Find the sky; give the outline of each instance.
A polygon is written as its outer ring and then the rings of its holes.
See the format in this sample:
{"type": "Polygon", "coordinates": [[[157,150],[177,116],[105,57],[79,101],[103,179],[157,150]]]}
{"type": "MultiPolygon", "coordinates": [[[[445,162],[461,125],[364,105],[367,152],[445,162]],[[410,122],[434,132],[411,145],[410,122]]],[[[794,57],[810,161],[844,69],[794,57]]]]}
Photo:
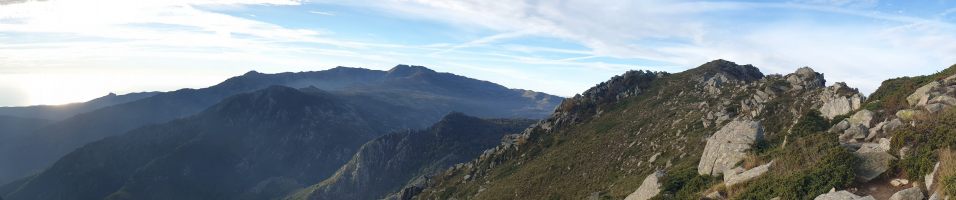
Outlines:
{"type": "Polygon", "coordinates": [[[113,92],[165,91],[206,87],[251,70],[267,73],[313,71],[342,66],[387,70],[398,64],[422,65],[432,69],[495,82],[511,88],[529,89],[570,97],[627,70],[679,72],[718,58],[756,66],[766,74],[788,74],[805,65],[825,74],[829,84],[843,81],[867,94],[876,89],[887,78],[930,74],[956,63],[956,0],[891,1],[867,0],[725,1],[589,0],[350,0],[346,1],[306,0],[44,0],[0,0],[0,106],[55,104],[86,101],[113,92]]]}

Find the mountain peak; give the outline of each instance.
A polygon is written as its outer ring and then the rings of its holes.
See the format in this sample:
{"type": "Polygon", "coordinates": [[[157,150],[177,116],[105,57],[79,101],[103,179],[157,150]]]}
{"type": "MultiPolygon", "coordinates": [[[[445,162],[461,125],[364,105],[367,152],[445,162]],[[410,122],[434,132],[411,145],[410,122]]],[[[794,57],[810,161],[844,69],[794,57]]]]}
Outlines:
{"type": "Polygon", "coordinates": [[[449,113],[443,117],[441,121],[452,121],[471,120],[479,120],[479,119],[465,114],[460,112],[451,112],[449,113]]]}
{"type": "Polygon", "coordinates": [[[254,70],[250,70],[252,71],[249,71],[243,74],[243,76],[256,75],[258,75],[263,74],[254,70]]]}
{"type": "Polygon", "coordinates": [[[721,59],[718,59],[704,64],[694,69],[695,71],[710,72],[722,73],[734,78],[741,80],[747,81],[751,81],[760,79],[764,76],[762,72],[757,68],[750,64],[744,65],[739,65],[733,62],[721,59]]]}
{"type": "Polygon", "coordinates": [[[388,71],[388,75],[394,77],[404,77],[413,75],[418,74],[423,74],[436,73],[436,72],[430,69],[423,66],[401,64],[394,67],[388,71]]]}

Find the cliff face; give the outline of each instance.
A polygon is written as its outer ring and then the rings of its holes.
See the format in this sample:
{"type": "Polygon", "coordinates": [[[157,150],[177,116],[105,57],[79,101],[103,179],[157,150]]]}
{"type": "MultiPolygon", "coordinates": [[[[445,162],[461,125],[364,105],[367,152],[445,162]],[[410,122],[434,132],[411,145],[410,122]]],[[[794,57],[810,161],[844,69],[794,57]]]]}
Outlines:
{"type": "MultiPolygon", "coordinates": [[[[828,87],[823,75],[805,67],[786,75],[763,75],[756,67],[719,60],[679,73],[629,72],[600,84],[573,98],[566,99],[551,117],[538,123],[476,159],[456,166],[429,180],[424,187],[408,187],[402,195],[422,199],[542,199],[553,198],[670,199],[723,198],[768,199],[776,197],[787,199],[812,199],[833,189],[848,189],[886,180],[858,180],[874,170],[865,166],[881,165],[882,154],[867,152],[881,146],[885,147],[900,125],[881,111],[874,110],[877,117],[869,120],[866,114],[851,117],[878,100],[868,100],[856,90],[843,83],[835,83],[828,87]],[[845,139],[845,130],[838,130],[844,121],[852,121],[859,125],[866,124],[866,134],[845,139]]],[[[906,178],[896,172],[900,168],[888,168],[876,175],[906,178]]],[[[854,191],[865,197],[866,192],[854,191]]]]}

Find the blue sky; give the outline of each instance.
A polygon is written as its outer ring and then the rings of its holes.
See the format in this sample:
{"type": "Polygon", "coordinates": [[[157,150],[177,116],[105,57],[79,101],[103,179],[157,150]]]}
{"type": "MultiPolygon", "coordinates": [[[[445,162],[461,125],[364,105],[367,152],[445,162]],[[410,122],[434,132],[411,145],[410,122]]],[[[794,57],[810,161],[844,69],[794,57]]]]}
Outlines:
{"type": "Polygon", "coordinates": [[[67,103],[88,100],[111,92],[164,91],[208,86],[253,69],[265,73],[324,70],[338,65],[386,70],[398,64],[414,64],[498,83],[508,87],[536,90],[569,97],[613,76],[634,69],[679,72],[714,59],[727,59],[742,64],[754,64],[765,73],[788,73],[807,65],[826,75],[829,84],[840,81],[870,93],[886,78],[932,73],[956,63],[956,0],[903,1],[853,0],[733,1],[513,0],[509,1],[377,0],[327,1],[267,0],[210,0],[194,1],[172,0],[58,0],[36,1],[15,0],[0,4],[0,106],[67,103]]]}

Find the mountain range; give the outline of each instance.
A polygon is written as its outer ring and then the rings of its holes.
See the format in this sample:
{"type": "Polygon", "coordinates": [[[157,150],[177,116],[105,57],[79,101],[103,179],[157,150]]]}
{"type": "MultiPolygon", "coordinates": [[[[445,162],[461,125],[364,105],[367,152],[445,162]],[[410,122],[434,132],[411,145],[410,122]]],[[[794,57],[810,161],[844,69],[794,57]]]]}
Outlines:
{"type": "Polygon", "coordinates": [[[265,74],[250,72],[208,88],[178,90],[106,107],[61,120],[8,117],[22,127],[5,137],[17,143],[2,143],[4,163],[24,160],[32,162],[14,175],[23,177],[0,187],[0,196],[5,199],[476,199],[816,199],[947,199],[956,192],[956,65],[930,75],[889,79],[869,97],[843,82],[828,83],[823,74],[804,66],[788,74],[764,74],[758,67],[721,60],[715,60],[682,72],[628,71],[567,99],[434,71],[424,67],[400,65],[388,71],[341,67],[319,72],[265,74]],[[29,151],[50,151],[54,153],[38,154],[29,151]]]}
{"type": "Polygon", "coordinates": [[[555,96],[526,90],[510,89],[496,84],[447,73],[440,73],[421,66],[399,65],[388,71],[382,71],[357,68],[339,67],[323,71],[269,74],[252,71],[241,76],[234,77],[214,86],[200,89],[184,89],[156,94],[149,97],[110,106],[83,113],[38,127],[25,134],[21,133],[7,140],[0,141],[0,163],[5,163],[0,170],[0,183],[7,183],[39,172],[64,155],[85,144],[111,136],[119,135],[142,126],[163,123],[193,115],[213,105],[230,96],[266,88],[275,84],[296,88],[314,87],[344,97],[351,97],[362,104],[368,105],[366,109],[381,118],[394,117],[382,121],[392,130],[402,130],[424,128],[437,121],[448,112],[457,111],[480,117],[541,118],[547,115],[562,98],[555,96]],[[386,113],[400,112],[408,115],[386,115],[386,113]]]}

